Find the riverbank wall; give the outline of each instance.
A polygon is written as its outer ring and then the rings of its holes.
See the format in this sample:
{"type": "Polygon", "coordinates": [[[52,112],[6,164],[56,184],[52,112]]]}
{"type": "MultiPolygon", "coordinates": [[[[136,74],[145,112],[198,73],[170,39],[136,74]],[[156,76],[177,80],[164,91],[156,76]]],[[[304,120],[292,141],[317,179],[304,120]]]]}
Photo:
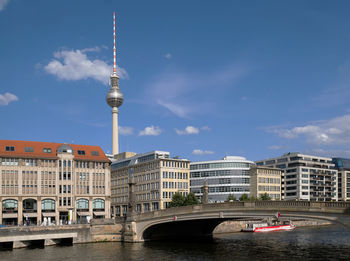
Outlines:
{"type": "MultiPolygon", "coordinates": [[[[215,234],[219,234],[230,233],[239,232],[249,224],[265,221],[262,219],[254,219],[256,220],[244,221],[226,221],[222,223],[215,228],[213,232],[214,236],[215,234]]],[[[332,222],[323,220],[311,219],[303,219],[297,218],[299,219],[291,219],[292,222],[297,228],[300,227],[323,226],[332,224],[332,222]]]]}
{"type": "Polygon", "coordinates": [[[122,241],[122,224],[114,224],[114,220],[109,222],[97,222],[93,224],[66,225],[64,226],[43,226],[33,227],[35,226],[8,227],[0,228],[0,248],[9,248],[38,247],[42,247],[52,245],[69,245],[79,243],[109,242],[114,241],[122,241]]]}

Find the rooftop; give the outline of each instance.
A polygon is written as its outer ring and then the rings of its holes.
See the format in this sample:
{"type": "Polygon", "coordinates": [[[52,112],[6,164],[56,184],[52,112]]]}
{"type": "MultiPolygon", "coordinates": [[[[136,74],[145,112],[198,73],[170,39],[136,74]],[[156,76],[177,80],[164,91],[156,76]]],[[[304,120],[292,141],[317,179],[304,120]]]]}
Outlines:
{"type": "Polygon", "coordinates": [[[44,142],[30,141],[6,140],[0,140],[0,157],[8,157],[31,158],[58,159],[57,153],[61,153],[66,152],[73,154],[75,160],[97,161],[104,162],[109,162],[109,160],[106,156],[103,151],[99,146],[85,145],[70,144],[62,143],[44,142]]]}

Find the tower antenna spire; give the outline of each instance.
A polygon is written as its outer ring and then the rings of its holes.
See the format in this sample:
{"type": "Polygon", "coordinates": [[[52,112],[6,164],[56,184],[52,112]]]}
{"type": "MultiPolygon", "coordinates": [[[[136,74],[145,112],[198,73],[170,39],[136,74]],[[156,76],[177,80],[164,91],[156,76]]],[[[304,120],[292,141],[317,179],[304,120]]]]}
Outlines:
{"type": "Polygon", "coordinates": [[[115,19],[115,12],[113,12],[113,41],[114,39],[113,48],[113,74],[116,75],[116,40],[115,19]]]}

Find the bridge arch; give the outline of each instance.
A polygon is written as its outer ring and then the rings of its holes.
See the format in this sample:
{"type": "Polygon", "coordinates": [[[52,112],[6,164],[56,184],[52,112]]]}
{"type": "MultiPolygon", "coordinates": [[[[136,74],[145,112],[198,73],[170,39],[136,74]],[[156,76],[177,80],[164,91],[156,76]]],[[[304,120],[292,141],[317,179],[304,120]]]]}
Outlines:
{"type": "Polygon", "coordinates": [[[161,240],[171,239],[172,240],[183,240],[197,238],[201,238],[212,237],[214,229],[220,224],[228,220],[234,220],[234,218],[209,218],[207,219],[195,219],[176,221],[159,222],[155,222],[149,225],[142,230],[140,234],[140,241],[161,240]]]}

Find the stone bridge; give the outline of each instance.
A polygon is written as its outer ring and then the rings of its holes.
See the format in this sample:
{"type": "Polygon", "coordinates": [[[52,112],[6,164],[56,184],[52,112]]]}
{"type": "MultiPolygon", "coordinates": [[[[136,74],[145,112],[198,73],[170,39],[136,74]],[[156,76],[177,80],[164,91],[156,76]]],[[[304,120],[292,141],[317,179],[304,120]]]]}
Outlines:
{"type": "Polygon", "coordinates": [[[28,226],[6,227],[0,228],[0,249],[9,249],[27,247],[42,247],[50,245],[71,245],[77,243],[85,243],[111,241],[121,241],[121,233],[123,226],[120,224],[114,224],[114,220],[103,220],[103,222],[98,221],[92,224],[88,224],[57,226],[28,226]]]}
{"type": "Polygon", "coordinates": [[[281,212],[281,217],[288,218],[296,218],[325,220],[338,223],[350,228],[350,202],[317,202],[295,201],[257,201],[253,202],[235,202],[204,204],[165,209],[158,211],[139,214],[130,211],[125,221],[121,241],[130,242],[140,242],[150,240],[157,240],[173,238],[174,239],[179,238],[183,239],[191,237],[196,237],[211,236],[216,226],[225,221],[230,220],[251,220],[255,218],[266,218],[271,217],[277,212],[281,212]]]}

